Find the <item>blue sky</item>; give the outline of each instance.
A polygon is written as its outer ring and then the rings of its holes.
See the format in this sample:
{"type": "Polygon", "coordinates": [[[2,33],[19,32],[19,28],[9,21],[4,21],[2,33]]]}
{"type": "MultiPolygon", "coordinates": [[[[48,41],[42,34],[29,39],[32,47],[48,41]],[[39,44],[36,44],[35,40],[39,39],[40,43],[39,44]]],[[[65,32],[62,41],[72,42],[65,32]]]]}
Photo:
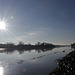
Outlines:
{"type": "Polygon", "coordinates": [[[18,43],[19,41],[23,41],[25,43],[31,43],[33,44],[39,41],[42,42],[49,42],[55,44],[70,44],[74,42],[75,42],[75,0],[0,0],[0,18],[1,20],[5,19],[7,24],[6,27],[7,30],[6,31],[4,30],[0,30],[0,41],[1,43],[5,43],[9,42],[18,43]]]}

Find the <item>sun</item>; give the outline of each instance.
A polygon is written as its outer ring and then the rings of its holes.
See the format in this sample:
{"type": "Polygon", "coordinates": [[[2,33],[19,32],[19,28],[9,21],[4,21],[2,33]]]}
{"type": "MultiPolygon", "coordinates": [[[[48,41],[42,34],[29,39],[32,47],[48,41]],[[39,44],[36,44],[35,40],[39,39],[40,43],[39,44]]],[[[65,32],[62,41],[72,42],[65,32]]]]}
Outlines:
{"type": "Polygon", "coordinates": [[[5,30],[6,29],[6,25],[5,21],[0,21],[0,30],[5,30]]]}

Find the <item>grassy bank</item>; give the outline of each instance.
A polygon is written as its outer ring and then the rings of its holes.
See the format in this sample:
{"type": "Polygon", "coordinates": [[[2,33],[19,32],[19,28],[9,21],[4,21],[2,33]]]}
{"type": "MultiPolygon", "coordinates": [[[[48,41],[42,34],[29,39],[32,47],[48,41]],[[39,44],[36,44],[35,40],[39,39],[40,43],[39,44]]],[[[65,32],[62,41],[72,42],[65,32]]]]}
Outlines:
{"type": "Polygon", "coordinates": [[[61,59],[58,59],[57,61],[58,67],[49,74],[50,75],[74,75],[75,73],[75,51],[70,52],[68,55],[67,55],[61,59]]]}

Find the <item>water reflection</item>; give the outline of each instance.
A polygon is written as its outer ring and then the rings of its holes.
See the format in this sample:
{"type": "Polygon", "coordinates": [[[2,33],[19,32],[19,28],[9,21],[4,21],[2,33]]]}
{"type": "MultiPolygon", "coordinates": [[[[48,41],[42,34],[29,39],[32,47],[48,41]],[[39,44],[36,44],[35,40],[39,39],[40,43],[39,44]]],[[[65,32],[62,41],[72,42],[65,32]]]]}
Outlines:
{"type": "Polygon", "coordinates": [[[0,67],[0,75],[5,75],[3,74],[4,72],[3,67],[0,67]]]}
{"type": "Polygon", "coordinates": [[[21,64],[25,61],[23,60],[21,60],[17,63],[20,64],[21,64]]]}
{"type": "Polygon", "coordinates": [[[52,50],[53,49],[42,49],[32,50],[18,49],[19,50],[9,48],[7,49],[1,50],[0,53],[0,63],[1,61],[0,66],[0,75],[48,75],[57,65],[55,60],[65,55],[70,51],[72,50],[68,50],[71,48],[66,48],[62,47],[64,48],[56,48],[52,50]],[[65,51],[64,53],[62,52],[65,51]],[[14,54],[11,54],[12,53],[14,54]]]}
{"type": "MultiPolygon", "coordinates": [[[[24,49],[18,49],[8,48],[3,49],[5,50],[0,50],[0,53],[4,53],[11,54],[15,51],[18,51],[20,53],[18,54],[22,54],[26,51],[31,52],[33,50],[31,49],[28,50],[24,49]]],[[[50,51],[55,48],[51,48],[47,49],[41,48],[43,49],[35,49],[35,51],[39,53],[43,52],[50,51]]]]}

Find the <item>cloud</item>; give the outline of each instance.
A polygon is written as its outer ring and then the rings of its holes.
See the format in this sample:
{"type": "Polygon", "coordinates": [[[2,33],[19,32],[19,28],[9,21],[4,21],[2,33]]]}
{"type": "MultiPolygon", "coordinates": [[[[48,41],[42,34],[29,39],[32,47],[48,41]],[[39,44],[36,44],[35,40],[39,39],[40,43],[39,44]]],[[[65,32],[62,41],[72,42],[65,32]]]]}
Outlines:
{"type": "Polygon", "coordinates": [[[12,41],[16,42],[22,41],[26,40],[24,41],[29,41],[29,39],[35,38],[37,35],[37,37],[43,32],[41,31],[33,31],[35,32],[30,32],[26,34],[25,32],[23,35],[16,36],[14,40],[12,41]]]}
{"type": "Polygon", "coordinates": [[[18,41],[20,41],[24,38],[28,36],[24,35],[22,36],[17,36],[16,39],[18,41]]]}
{"type": "Polygon", "coordinates": [[[16,37],[16,41],[21,41],[25,38],[28,38],[32,36],[37,35],[37,33],[33,32],[28,33],[26,36],[26,34],[22,35],[16,37]]]}
{"type": "Polygon", "coordinates": [[[38,34],[34,32],[31,33],[29,33],[29,36],[36,35],[38,34]]]}

